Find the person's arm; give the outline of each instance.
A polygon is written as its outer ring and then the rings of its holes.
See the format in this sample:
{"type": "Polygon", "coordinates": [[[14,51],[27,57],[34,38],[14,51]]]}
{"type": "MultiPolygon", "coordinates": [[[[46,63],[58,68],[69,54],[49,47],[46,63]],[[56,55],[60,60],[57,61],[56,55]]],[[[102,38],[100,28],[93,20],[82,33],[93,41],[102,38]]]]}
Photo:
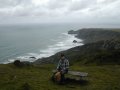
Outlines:
{"type": "Polygon", "coordinates": [[[57,70],[59,70],[61,62],[60,60],[57,66],[57,70]]]}

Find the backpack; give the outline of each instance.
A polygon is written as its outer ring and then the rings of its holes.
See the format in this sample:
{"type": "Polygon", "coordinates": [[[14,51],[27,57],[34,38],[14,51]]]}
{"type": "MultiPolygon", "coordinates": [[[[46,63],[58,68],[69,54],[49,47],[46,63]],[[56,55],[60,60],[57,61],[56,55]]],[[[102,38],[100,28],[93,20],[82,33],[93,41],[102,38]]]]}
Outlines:
{"type": "Polygon", "coordinates": [[[51,78],[53,80],[51,81],[58,82],[58,84],[61,80],[61,73],[59,72],[57,72],[53,74],[51,78]]]}

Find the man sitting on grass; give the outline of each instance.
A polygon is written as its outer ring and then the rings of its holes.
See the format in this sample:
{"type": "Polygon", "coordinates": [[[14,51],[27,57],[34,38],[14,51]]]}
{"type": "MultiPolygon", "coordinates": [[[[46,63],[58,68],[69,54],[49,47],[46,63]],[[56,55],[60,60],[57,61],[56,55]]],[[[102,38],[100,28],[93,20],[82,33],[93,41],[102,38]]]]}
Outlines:
{"type": "Polygon", "coordinates": [[[61,83],[64,83],[65,78],[64,75],[65,74],[69,73],[68,72],[69,66],[69,62],[66,58],[64,54],[61,54],[60,59],[58,64],[57,69],[55,74],[56,80],[57,81],[61,83]]]}

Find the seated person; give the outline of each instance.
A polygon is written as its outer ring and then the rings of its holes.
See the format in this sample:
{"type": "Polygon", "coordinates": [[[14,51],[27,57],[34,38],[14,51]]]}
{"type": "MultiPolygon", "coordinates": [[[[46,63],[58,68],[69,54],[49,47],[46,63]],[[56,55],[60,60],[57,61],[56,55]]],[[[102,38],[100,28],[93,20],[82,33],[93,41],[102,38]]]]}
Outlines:
{"type": "Polygon", "coordinates": [[[64,74],[68,73],[69,66],[69,62],[66,58],[64,54],[61,54],[61,55],[57,68],[55,76],[57,80],[57,81],[61,82],[65,82],[64,81],[65,77],[64,79],[64,74]]]}

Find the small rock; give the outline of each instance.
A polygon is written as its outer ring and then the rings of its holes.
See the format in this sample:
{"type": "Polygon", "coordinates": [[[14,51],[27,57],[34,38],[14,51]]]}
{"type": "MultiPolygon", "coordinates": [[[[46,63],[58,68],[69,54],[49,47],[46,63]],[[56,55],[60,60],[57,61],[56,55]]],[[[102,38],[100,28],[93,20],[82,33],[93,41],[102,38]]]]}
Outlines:
{"type": "Polygon", "coordinates": [[[30,57],[30,58],[35,59],[37,58],[33,56],[34,57],[30,57]]]}
{"type": "Polygon", "coordinates": [[[77,43],[77,40],[73,40],[73,43],[77,43]]]}

